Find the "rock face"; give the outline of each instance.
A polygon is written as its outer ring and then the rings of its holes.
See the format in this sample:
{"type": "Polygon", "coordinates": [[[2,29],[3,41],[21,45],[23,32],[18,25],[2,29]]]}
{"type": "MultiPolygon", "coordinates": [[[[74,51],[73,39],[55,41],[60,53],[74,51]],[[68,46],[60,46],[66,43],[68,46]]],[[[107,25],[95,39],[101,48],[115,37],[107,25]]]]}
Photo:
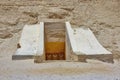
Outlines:
{"type": "Polygon", "coordinates": [[[11,38],[13,36],[10,32],[4,31],[0,31],[0,38],[4,39],[9,38],[11,38]]]}
{"type": "Polygon", "coordinates": [[[5,41],[5,40],[10,38],[14,38],[14,34],[16,36],[21,36],[17,34],[20,30],[21,31],[24,24],[35,24],[41,21],[49,21],[51,20],[56,21],[56,19],[58,19],[62,21],[70,21],[74,28],[75,27],[80,27],[81,25],[85,25],[86,27],[90,27],[95,34],[98,39],[102,45],[108,49],[108,50],[113,52],[115,54],[119,55],[120,53],[120,0],[62,0],[64,1],[58,0],[1,0],[0,3],[0,44],[5,41]]]}

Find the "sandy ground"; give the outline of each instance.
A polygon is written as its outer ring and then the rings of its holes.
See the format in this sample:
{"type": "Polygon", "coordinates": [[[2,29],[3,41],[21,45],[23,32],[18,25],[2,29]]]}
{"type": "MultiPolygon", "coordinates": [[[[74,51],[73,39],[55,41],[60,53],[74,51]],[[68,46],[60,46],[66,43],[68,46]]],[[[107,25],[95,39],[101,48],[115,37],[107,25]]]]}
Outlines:
{"type": "Polygon", "coordinates": [[[98,61],[89,61],[88,63],[74,62],[56,61],[52,62],[52,61],[44,63],[39,64],[35,64],[34,65],[33,60],[16,61],[12,61],[11,58],[12,57],[5,57],[1,59],[0,60],[0,66],[1,64],[0,73],[0,80],[32,80],[67,80],[65,79],[72,80],[120,80],[120,68],[118,64],[120,64],[120,62],[117,62],[114,64],[103,63],[98,61]]]}
{"type": "Polygon", "coordinates": [[[72,80],[120,80],[120,27],[120,0],[62,0],[64,1],[58,0],[0,0],[0,80],[53,80],[67,80],[65,79],[72,80]],[[93,60],[89,60],[88,63],[75,62],[55,61],[54,62],[50,61],[45,63],[38,64],[34,64],[33,60],[30,60],[12,61],[11,55],[15,53],[17,43],[20,37],[20,33],[22,29],[25,24],[35,24],[40,22],[41,21],[56,21],[56,20],[65,22],[66,21],[70,21],[72,26],[72,27],[76,27],[85,26],[90,28],[94,33],[98,40],[105,48],[113,53],[115,59],[117,59],[114,64],[106,63],[98,61],[93,60]]]}
{"type": "Polygon", "coordinates": [[[76,62],[57,61],[47,61],[43,63],[37,64],[35,64],[33,60],[22,60],[12,61],[11,55],[14,54],[14,53],[16,49],[16,42],[18,41],[19,37],[20,36],[14,36],[13,38],[6,40],[7,41],[2,44],[2,48],[0,45],[0,50],[2,53],[0,52],[0,80],[34,80],[67,80],[120,80],[120,61],[116,59],[114,64],[101,62],[102,61],[92,60],[88,60],[88,63],[76,62]],[[12,43],[14,44],[11,44],[12,43]]]}

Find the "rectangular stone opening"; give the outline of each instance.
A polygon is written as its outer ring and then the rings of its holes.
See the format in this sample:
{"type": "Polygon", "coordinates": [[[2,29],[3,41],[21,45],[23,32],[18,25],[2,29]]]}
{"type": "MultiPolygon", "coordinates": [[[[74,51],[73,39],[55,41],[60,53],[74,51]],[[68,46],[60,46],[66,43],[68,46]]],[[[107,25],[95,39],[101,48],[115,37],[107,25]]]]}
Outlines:
{"type": "Polygon", "coordinates": [[[45,25],[44,33],[45,31],[45,41],[44,39],[45,43],[45,56],[46,60],[65,60],[65,23],[59,22],[45,22],[44,27],[45,25]]]}

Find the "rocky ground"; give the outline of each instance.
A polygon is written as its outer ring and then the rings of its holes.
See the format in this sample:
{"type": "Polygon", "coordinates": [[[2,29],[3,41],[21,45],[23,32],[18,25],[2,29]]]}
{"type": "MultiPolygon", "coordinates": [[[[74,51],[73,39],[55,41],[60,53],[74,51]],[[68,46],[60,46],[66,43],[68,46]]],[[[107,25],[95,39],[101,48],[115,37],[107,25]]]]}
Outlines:
{"type": "Polygon", "coordinates": [[[71,77],[71,79],[76,79],[96,80],[100,80],[101,78],[105,80],[120,80],[120,66],[119,68],[120,60],[119,62],[120,56],[120,0],[0,0],[0,80],[17,80],[15,79],[21,80],[28,79],[26,78],[33,80],[37,80],[40,78],[44,80],[49,79],[50,76],[52,80],[53,79],[57,77],[60,79],[70,79],[69,77],[71,77]],[[95,34],[95,35],[101,44],[107,49],[113,53],[115,61],[116,61],[115,64],[111,64],[93,61],[88,63],[81,63],[75,62],[77,63],[69,62],[71,63],[65,62],[54,62],[39,64],[34,64],[31,60],[25,61],[12,61],[11,59],[11,55],[15,53],[16,49],[16,45],[20,37],[21,31],[24,25],[27,24],[35,24],[40,22],[41,21],[70,21],[73,27],[78,27],[83,26],[90,27],[90,28],[95,34]],[[52,71],[55,66],[55,71],[52,72],[52,71]],[[47,75],[47,79],[46,76],[43,74],[47,74],[47,75]],[[83,71],[83,69],[85,70],[87,71],[83,71]]]}

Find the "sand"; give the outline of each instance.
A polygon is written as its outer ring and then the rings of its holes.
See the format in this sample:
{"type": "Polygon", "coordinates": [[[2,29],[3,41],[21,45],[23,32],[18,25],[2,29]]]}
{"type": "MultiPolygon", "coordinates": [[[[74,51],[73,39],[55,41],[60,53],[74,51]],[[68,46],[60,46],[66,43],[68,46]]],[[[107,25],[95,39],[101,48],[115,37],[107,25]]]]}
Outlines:
{"type": "Polygon", "coordinates": [[[28,80],[26,79],[33,80],[67,80],[65,79],[72,80],[120,80],[120,1],[118,0],[62,0],[64,1],[58,0],[27,0],[0,0],[0,80],[28,80]],[[72,26],[72,27],[76,27],[85,26],[90,28],[94,33],[98,40],[105,48],[113,53],[115,62],[114,64],[101,62],[99,61],[93,60],[89,60],[88,63],[75,62],[55,61],[49,61],[45,63],[37,64],[35,64],[33,60],[12,61],[12,55],[15,53],[17,46],[16,46],[19,40],[23,26],[26,24],[35,24],[40,22],[41,21],[63,21],[61,22],[70,21],[72,26]]]}
{"type": "Polygon", "coordinates": [[[111,63],[107,63],[95,60],[86,60],[89,62],[85,63],[79,62],[75,62],[57,61],[47,61],[43,63],[36,64],[35,65],[34,60],[20,60],[12,61],[12,55],[15,51],[15,45],[18,40],[19,38],[18,36],[14,36],[12,39],[8,39],[4,44],[5,47],[2,47],[2,53],[0,53],[0,80],[27,80],[25,79],[34,80],[67,80],[65,79],[74,80],[119,80],[120,78],[120,61],[116,59],[114,64],[111,63]],[[11,45],[9,44],[14,43],[11,45]],[[17,37],[18,39],[16,39],[17,37]]]}

